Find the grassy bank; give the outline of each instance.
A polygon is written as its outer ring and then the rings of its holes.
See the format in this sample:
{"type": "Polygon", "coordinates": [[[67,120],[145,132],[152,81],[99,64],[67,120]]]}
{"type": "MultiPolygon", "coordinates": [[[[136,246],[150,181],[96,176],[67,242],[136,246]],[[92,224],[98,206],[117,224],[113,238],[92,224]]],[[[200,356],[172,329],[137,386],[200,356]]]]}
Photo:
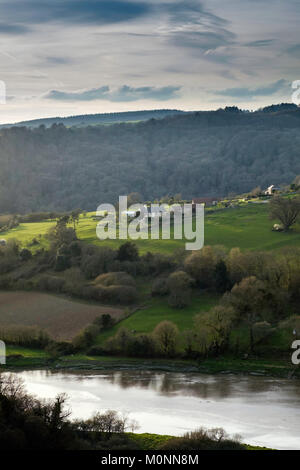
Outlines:
{"type": "Polygon", "coordinates": [[[225,356],[217,358],[210,358],[199,361],[194,360],[172,359],[145,359],[128,357],[110,356],[90,356],[82,354],[76,354],[58,358],[54,358],[41,350],[36,350],[25,348],[8,346],[7,351],[7,362],[6,366],[2,366],[2,370],[17,369],[34,369],[39,368],[81,370],[129,369],[142,370],[153,370],[175,372],[196,372],[208,374],[215,374],[219,373],[226,374],[246,374],[262,376],[270,376],[282,378],[300,378],[300,367],[294,366],[291,362],[289,355],[281,359],[269,358],[257,358],[239,359],[232,356],[225,356]]]}

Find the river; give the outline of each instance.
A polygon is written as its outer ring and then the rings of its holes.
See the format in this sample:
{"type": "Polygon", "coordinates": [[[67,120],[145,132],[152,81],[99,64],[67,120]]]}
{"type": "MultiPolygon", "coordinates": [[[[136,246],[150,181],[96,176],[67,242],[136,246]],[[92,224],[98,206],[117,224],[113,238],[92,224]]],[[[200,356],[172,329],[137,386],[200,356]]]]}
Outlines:
{"type": "Polygon", "coordinates": [[[131,419],[137,420],[140,426],[137,432],[145,432],[175,435],[180,435],[189,430],[193,430],[201,426],[209,428],[222,427],[232,435],[238,433],[246,443],[280,449],[300,449],[300,381],[253,376],[219,375],[208,375],[192,373],[155,372],[126,370],[98,372],[82,371],[78,372],[24,371],[16,373],[24,380],[27,391],[41,398],[54,398],[56,394],[64,392],[68,394],[73,418],[86,418],[96,411],[112,409],[128,414],[131,419]]]}

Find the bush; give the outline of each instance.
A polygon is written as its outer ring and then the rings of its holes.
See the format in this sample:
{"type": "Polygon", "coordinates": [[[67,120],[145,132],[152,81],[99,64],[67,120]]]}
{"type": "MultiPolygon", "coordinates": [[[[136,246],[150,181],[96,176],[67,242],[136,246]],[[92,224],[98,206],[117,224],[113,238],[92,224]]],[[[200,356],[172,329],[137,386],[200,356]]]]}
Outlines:
{"type": "Polygon", "coordinates": [[[164,296],[168,294],[169,290],[167,283],[167,279],[165,278],[158,278],[153,281],[151,292],[152,296],[164,296]]]}
{"type": "Polygon", "coordinates": [[[190,276],[186,272],[182,271],[176,271],[170,275],[167,280],[167,284],[170,295],[168,301],[169,305],[176,308],[182,308],[186,306],[190,303],[191,291],[192,280],[190,276]]]}
{"type": "Polygon", "coordinates": [[[1,340],[9,344],[17,345],[26,347],[35,348],[43,348],[49,344],[50,340],[48,333],[40,329],[35,327],[23,326],[22,325],[18,326],[13,325],[11,326],[4,326],[0,327],[0,334],[1,340]]]}
{"type": "Polygon", "coordinates": [[[53,292],[58,293],[63,292],[65,287],[65,281],[64,279],[57,276],[44,275],[43,274],[37,282],[37,288],[41,290],[53,292]]]}
{"type": "Polygon", "coordinates": [[[186,450],[190,451],[209,450],[245,450],[245,446],[240,443],[238,437],[231,439],[222,428],[218,428],[210,430],[201,429],[195,431],[186,433],[184,436],[168,440],[160,446],[160,450],[186,450]]]}
{"type": "Polygon", "coordinates": [[[141,335],[134,336],[128,341],[127,348],[127,352],[129,356],[146,358],[149,357],[154,357],[156,354],[156,343],[154,339],[151,335],[145,334],[139,334],[141,335]]]}
{"type": "Polygon", "coordinates": [[[110,314],[102,314],[101,316],[94,319],[93,323],[97,325],[102,329],[106,329],[111,327],[114,323],[114,321],[110,314]]]}
{"type": "Polygon", "coordinates": [[[95,279],[99,275],[107,272],[109,266],[114,262],[116,255],[114,251],[108,248],[100,248],[88,245],[82,247],[81,264],[81,269],[83,273],[87,279],[95,279]]]}
{"type": "Polygon", "coordinates": [[[139,255],[137,247],[133,242],[126,242],[119,247],[117,255],[117,259],[120,261],[136,261],[139,259],[139,255]]]}
{"type": "Polygon", "coordinates": [[[95,281],[94,281],[96,285],[108,286],[119,285],[131,286],[135,287],[136,283],[132,276],[125,272],[108,272],[110,273],[102,274],[96,277],[95,281]]]}
{"type": "Polygon", "coordinates": [[[95,345],[91,347],[90,347],[87,352],[87,355],[92,356],[100,356],[105,355],[107,354],[107,350],[104,348],[100,346],[95,345]]]}
{"type": "Polygon", "coordinates": [[[46,350],[51,356],[56,357],[70,355],[74,353],[75,351],[73,344],[68,342],[52,342],[47,345],[46,350]]]}
{"type": "Polygon", "coordinates": [[[87,348],[91,346],[95,340],[100,331],[100,329],[98,325],[94,324],[90,324],[82,331],[76,336],[73,338],[72,343],[75,349],[82,350],[87,348]]]}
{"type": "Polygon", "coordinates": [[[125,305],[134,303],[137,299],[138,295],[137,294],[137,290],[131,286],[115,285],[105,287],[99,291],[98,289],[99,295],[99,300],[110,303],[122,304],[125,305]]]}
{"type": "Polygon", "coordinates": [[[20,252],[20,256],[21,260],[25,262],[31,259],[32,258],[32,254],[31,251],[25,248],[23,248],[20,252]]]}

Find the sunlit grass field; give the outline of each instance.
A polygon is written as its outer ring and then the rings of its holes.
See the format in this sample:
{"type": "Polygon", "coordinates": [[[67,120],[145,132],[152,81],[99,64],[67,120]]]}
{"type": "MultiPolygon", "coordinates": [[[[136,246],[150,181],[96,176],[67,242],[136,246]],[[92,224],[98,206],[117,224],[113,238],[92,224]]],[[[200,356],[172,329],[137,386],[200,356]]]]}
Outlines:
{"type": "MultiPolygon", "coordinates": [[[[300,227],[298,223],[289,233],[271,232],[273,222],[268,219],[268,204],[246,204],[240,207],[211,211],[206,211],[205,220],[205,245],[223,245],[228,249],[239,247],[243,250],[275,250],[287,246],[300,246],[300,227]]],[[[33,248],[46,247],[48,243],[45,237],[48,230],[55,225],[55,221],[46,221],[38,223],[25,223],[7,232],[1,232],[0,238],[10,239],[15,238],[24,246],[28,246],[34,237],[40,242],[33,248]]],[[[95,213],[89,213],[81,216],[76,230],[78,238],[86,242],[117,249],[124,241],[119,239],[100,241],[96,235],[96,227],[98,222],[94,218],[95,213]]],[[[186,240],[134,240],[141,255],[149,251],[170,254],[185,248],[186,240]]]]}

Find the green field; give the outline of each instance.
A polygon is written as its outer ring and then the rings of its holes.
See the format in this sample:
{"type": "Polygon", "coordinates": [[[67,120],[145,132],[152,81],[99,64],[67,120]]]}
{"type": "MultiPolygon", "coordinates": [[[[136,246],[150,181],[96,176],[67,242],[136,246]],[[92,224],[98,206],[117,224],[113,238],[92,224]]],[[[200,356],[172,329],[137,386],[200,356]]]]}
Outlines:
{"type": "MultiPolygon", "coordinates": [[[[268,217],[268,204],[251,204],[231,208],[205,212],[205,245],[223,245],[228,249],[239,247],[244,250],[273,250],[287,246],[300,245],[300,225],[296,225],[289,233],[278,233],[271,230],[273,223],[268,217]]],[[[33,238],[37,238],[41,246],[47,246],[47,241],[43,235],[55,224],[54,220],[37,223],[25,223],[7,232],[2,232],[0,237],[8,240],[14,238],[20,241],[23,246],[28,246],[33,238]]],[[[101,246],[106,246],[117,249],[125,240],[112,240],[100,241],[96,235],[96,229],[97,221],[93,219],[94,213],[87,213],[85,216],[81,215],[77,230],[77,236],[84,241],[101,246]]],[[[141,254],[149,251],[170,254],[178,250],[184,249],[185,240],[147,240],[135,240],[141,254]]]]}
{"type": "MultiPolygon", "coordinates": [[[[239,247],[243,250],[275,250],[284,247],[300,245],[300,225],[296,225],[289,233],[275,232],[271,230],[273,222],[268,219],[268,204],[243,204],[234,208],[207,210],[205,218],[205,245],[222,245],[228,250],[234,247],[239,247]]],[[[100,334],[97,339],[97,344],[102,344],[106,339],[114,334],[121,325],[130,330],[139,333],[150,333],[161,320],[169,320],[175,323],[181,331],[192,327],[195,314],[208,310],[218,302],[218,297],[211,294],[194,294],[191,305],[182,310],[169,307],[166,299],[153,298],[149,295],[151,285],[147,282],[141,280],[137,283],[140,294],[140,301],[144,306],[109,330],[100,334]]],[[[24,246],[30,246],[31,239],[35,238],[39,241],[39,245],[34,245],[34,249],[47,246],[48,242],[44,235],[54,225],[56,221],[46,221],[38,223],[25,223],[5,233],[1,233],[1,238],[9,239],[16,238],[24,246]]],[[[94,220],[95,213],[88,213],[81,216],[76,229],[78,238],[88,243],[116,248],[125,241],[115,240],[99,241],[96,236],[97,220],[94,220]]],[[[151,251],[169,254],[184,249],[185,240],[135,240],[141,254],[151,251]]],[[[248,342],[248,338],[246,328],[244,332],[240,332],[241,343],[248,342]]],[[[286,344],[278,338],[274,338],[276,345],[281,342],[286,344]]],[[[278,348],[283,350],[283,344],[278,348]]],[[[270,349],[274,346],[273,342],[270,349]]]]}
{"type": "Polygon", "coordinates": [[[191,304],[183,309],[176,309],[168,306],[166,300],[162,300],[157,298],[151,300],[147,306],[137,311],[107,331],[101,332],[97,339],[97,343],[99,344],[103,343],[106,339],[115,334],[120,327],[124,327],[131,331],[135,331],[137,333],[151,333],[158,323],[164,320],[167,320],[175,323],[181,331],[192,328],[195,315],[200,312],[208,311],[218,302],[218,298],[216,295],[208,294],[202,294],[193,298],[191,304]]]}

